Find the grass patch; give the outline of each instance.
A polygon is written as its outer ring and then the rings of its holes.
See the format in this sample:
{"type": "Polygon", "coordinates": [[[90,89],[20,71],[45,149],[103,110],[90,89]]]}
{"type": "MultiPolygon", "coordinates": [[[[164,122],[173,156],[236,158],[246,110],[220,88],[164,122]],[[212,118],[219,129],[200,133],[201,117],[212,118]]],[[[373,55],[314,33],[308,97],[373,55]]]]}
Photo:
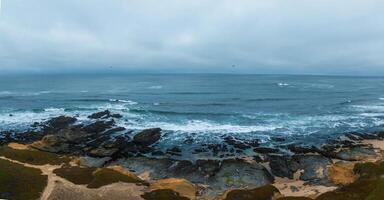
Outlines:
{"type": "Polygon", "coordinates": [[[71,160],[67,157],[61,157],[55,154],[51,153],[34,150],[20,150],[11,148],[7,146],[1,146],[0,149],[0,156],[3,156],[9,159],[18,161],[24,163],[26,163],[34,165],[43,165],[48,164],[55,165],[59,165],[63,163],[67,163],[71,160]]]}
{"type": "Polygon", "coordinates": [[[44,189],[47,184],[47,176],[41,174],[41,170],[32,168],[29,168],[22,165],[10,162],[6,160],[0,159],[0,199],[19,200],[34,200],[39,198],[44,189]]]}
{"type": "Polygon", "coordinates": [[[145,182],[135,176],[129,176],[125,174],[123,174],[112,169],[107,168],[103,168],[98,170],[93,173],[94,177],[94,179],[88,184],[88,188],[97,188],[114,183],[119,182],[132,183],[141,184],[145,184],[145,182]]]}
{"type": "Polygon", "coordinates": [[[100,169],[94,168],[86,168],[80,167],[74,166],[76,167],[63,167],[52,171],[57,175],[68,180],[69,181],[75,184],[82,185],[87,185],[88,188],[97,188],[114,183],[120,182],[140,184],[146,185],[146,182],[136,177],[135,175],[123,174],[113,169],[105,168],[100,169]]]}
{"type": "Polygon", "coordinates": [[[228,193],[225,199],[226,200],[256,200],[254,199],[261,200],[271,200],[275,194],[279,193],[278,189],[271,185],[267,185],[255,189],[247,190],[243,190],[237,189],[239,190],[233,190],[228,193]]]}
{"type": "Polygon", "coordinates": [[[74,166],[76,167],[64,167],[56,169],[53,172],[57,175],[68,180],[69,181],[75,184],[82,185],[87,185],[93,181],[94,177],[93,176],[93,172],[97,169],[95,168],[88,168],[80,167],[74,166]]]}
{"type": "Polygon", "coordinates": [[[146,200],[190,200],[190,199],[186,197],[180,196],[180,194],[172,190],[168,189],[158,189],[160,190],[156,190],[146,193],[143,195],[141,196],[146,200]]]}

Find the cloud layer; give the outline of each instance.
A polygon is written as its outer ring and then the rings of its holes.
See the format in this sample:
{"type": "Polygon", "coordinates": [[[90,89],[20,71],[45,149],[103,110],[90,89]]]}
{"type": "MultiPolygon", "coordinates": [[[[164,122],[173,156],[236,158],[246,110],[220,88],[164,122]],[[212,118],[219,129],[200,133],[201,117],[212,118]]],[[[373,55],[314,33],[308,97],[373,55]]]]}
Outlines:
{"type": "Polygon", "coordinates": [[[41,0],[3,0],[0,16],[0,70],[7,71],[33,72],[42,71],[100,70],[113,68],[119,70],[158,72],[212,72],[257,73],[301,73],[324,74],[351,74],[384,75],[384,2],[380,0],[290,0],[245,0],[241,1],[229,0],[197,0],[191,1],[169,0],[160,1],[156,0],[67,0],[63,1],[41,0]]]}

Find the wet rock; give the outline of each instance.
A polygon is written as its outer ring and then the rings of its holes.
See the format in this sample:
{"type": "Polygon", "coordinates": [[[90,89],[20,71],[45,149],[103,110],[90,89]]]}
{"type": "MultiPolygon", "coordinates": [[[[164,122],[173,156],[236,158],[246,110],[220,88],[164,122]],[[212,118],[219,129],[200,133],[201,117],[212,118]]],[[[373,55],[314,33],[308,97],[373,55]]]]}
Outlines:
{"type": "Polygon", "coordinates": [[[114,118],[119,119],[123,117],[121,114],[111,114],[110,117],[114,118]]]}
{"type": "Polygon", "coordinates": [[[83,156],[78,159],[78,164],[82,166],[88,167],[92,167],[99,168],[103,167],[105,164],[113,158],[109,157],[98,158],[86,156],[83,156]]]}
{"type": "Polygon", "coordinates": [[[134,136],[133,141],[134,143],[142,145],[147,145],[145,146],[151,145],[158,141],[160,139],[161,135],[161,129],[159,128],[153,128],[151,129],[147,129],[142,131],[134,136]]]}
{"type": "Polygon", "coordinates": [[[284,142],[285,140],[285,138],[279,137],[271,137],[271,140],[278,142],[284,142]]]}
{"type": "Polygon", "coordinates": [[[269,162],[269,166],[270,164],[271,171],[275,176],[282,177],[286,177],[292,179],[294,174],[298,169],[299,167],[297,163],[293,161],[291,157],[284,155],[270,155],[268,156],[269,162]]]}
{"type": "Polygon", "coordinates": [[[115,122],[112,120],[108,121],[98,121],[83,127],[82,130],[88,133],[100,133],[108,129],[112,128],[115,122]]]}
{"type": "Polygon", "coordinates": [[[124,148],[121,153],[123,156],[127,157],[136,156],[140,154],[146,154],[152,152],[154,149],[151,147],[140,145],[138,145],[132,142],[127,142],[124,147],[124,148]]]}
{"type": "Polygon", "coordinates": [[[321,155],[294,155],[293,158],[294,161],[297,162],[299,170],[303,170],[303,171],[300,177],[301,180],[308,181],[327,180],[328,178],[328,167],[332,164],[332,160],[321,155]]]}
{"type": "Polygon", "coordinates": [[[107,118],[110,117],[111,114],[109,110],[104,110],[106,111],[100,111],[102,112],[95,113],[89,116],[88,117],[88,118],[93,119],[107,118]]]}
{"type": "Polygon", "coordinates": [[[342,160],[351,161],[360,161],[365,160],[371,158],[375,158],[378,156],[376,152],[371,148],[359,146],[355,147],[343,149],[336,153],[336,158],[338,158],[342,160]]]}
{"type": "Polygon", "coordinates": [[[117,128],[113,128],[108,130],[103,133],[104,134],[108,134],[106,135],[112,134],[123,131],[127,130],[123,127],[115,127],[117,128]]]}
{"type": "Polygon", "coordinates": [[[250,187],[258,187],[272,183],[274,181],[274,177],[269,173],[267,169],[261,165],[257,163],[249,163],[239,159],[231,159],[229,160],[225,160],[222,162],[220,170],[216,174],[209,182],[211,187],[217,190],[225,190],[228,188],[241,188],[245,186],[250,187]]]}
{"type": "Polygon", "coordinates": [[[51,127],[52,128],[56,129],[60,129],[65,128],[74,123],[78,120],[77,119],[73,117],[65,116],[58,116],[60,117],[53,118],[48,121],[47,120],[47,125],[51,127]]]}
{"type": "Polygon", "coordinates": [[[197,160],[195,165],[196,165],[198,169],[204,176],[211,177],[215,175],[220,169],[221,165],[220,161],[216,160],[197,160]]]}
{"type": "Polygon", "coordinates": [[[159,150],[155,151],[151,153],[153,156],[164,156],[165,154],[165,153],[159,150]]]}
{"type": "Polygon", "coordinates": [[[108,148],[100,147],[95,149],[94,149],[89,152],[89,155],[93,157],[110,157],[112,156],[120,150],[117,148],[108,148]]]}
{"type": "Polygon", "coordinates": [[[291,144],[293,145],[288,145],[287,148],[292,152],[296,154],[301,154],[314,153],[318,153],[320,150],[314,146],[302,146],[291,144]]]}
{"type": "Polygon", "coordinates": [[[154,190],[150,192],[145,193],[145,194],[141,196],[146,200],[190,200],[190,199],[186,197],[180,196],[180,194],[172,190],[168,189],[161,189],[157,190],[154,190]]]}
{"type": "Polygon", "coordinates": [[[57,135],[46,135],[48,136],[44,136],[42,140],[38,141],[35,142],[30,145],[32,147],[39,150],[54,153],[70,153],[71,151],[69,147],[69,144],[65,143],[65,140],[61,137],[57,135]]]}
{"type": "Polygon", "coordinates": [[[231,136],[228,136],[224,138],[224,142],[230,145],[231,145],[236,148],[242,149],[246,149],[250,147],[251,146],[249,146],[243,142],[238,140],[231,136]]]}
{"type": "Polygon", "coordinates": [[[255,152],[264,154],[275,153],[279,152],[279,150],[277,149],[265,147],[257,147],[252,150],[255,152]]]}
{"type": "Polygon", "coordinates": [[[84,142],[84,141],[89,135],[89,134],[81,130],[77,129],[62,129],[57,132],[57,136],[60,137],[62,142],[71,143],[75,143],[75,144],[84,142]]]}
{"type": "Polygon", "coordinates": [[[169,177],[176,177],[169,173],[174,172],[171,166],[175,165],[174,164],[174,161],[170,159],[164,158],[161,159],[144,157],[133,157],[129,158],[120,160],[117,164],[119,164],[123,166],[131,171],[135,172],[137,174],[141,174],[145,172],[150,174],[150,177],[154,179],[161,179],[169,177]]]}
{"type": "Polygon", "coordinates": [[[178,147],[174,147],[172,148],[171,148],[167,150],[167,154],[178,156],[182,156],[181,155],[182,150],[178,147]]]}

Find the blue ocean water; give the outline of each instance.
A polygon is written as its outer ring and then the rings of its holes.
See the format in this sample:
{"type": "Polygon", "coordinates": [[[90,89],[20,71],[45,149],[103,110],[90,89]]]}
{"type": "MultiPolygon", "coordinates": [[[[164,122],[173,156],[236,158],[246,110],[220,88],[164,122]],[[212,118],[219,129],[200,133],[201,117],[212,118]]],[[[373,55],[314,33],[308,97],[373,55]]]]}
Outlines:
{"type": "Polygon", "coordinates": [[[384,128],[384,77],[303,76],[283,75],[219,75],[215,74],[167,75],[135,75],[131,74],[111,75],[26,75],[0,76],[0,130],[24,129],[34,122],[43,121],[51,117],[62,115],[78,116],[80,120],[86,121],[88,114],[107,109],[122,114],[123,118],[116,122],[121,126],[135,130],[153,127],[161,127],[167,134],[162,138],[161,144],[178,144],[187,138],[193,138],[195,143],[205,143],[219,141],[223,135],[232,135],[245,140],[257,138],[266,144],[273,144],[271,137],[284,137],[286,143],[297,142],[316,144],[350,131],[370,131],[384,128]]]}

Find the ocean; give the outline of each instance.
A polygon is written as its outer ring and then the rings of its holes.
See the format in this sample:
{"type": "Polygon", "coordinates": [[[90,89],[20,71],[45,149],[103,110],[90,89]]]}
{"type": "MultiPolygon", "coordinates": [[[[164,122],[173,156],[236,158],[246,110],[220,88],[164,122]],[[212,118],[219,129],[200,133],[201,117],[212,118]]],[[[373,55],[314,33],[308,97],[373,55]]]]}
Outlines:
{"type": "Polygon", "coordinates": [[[178,74],[144,75],[123,74],[71,75],[0,75],[0,130],[19,130],[28,129],[33,122],[40,122],[59,115],[77,116],[80,122],[86,121],[89,114],[107,109],[114,113],[123,114],[123,119],[116,120],[118,125],[134,130],[156,127],[162,128],[164,135],[159,145],[169,145],[180,144],[187,138],[193,138],[193,142],[198,144],[220,142],[222,137],[230,135],[242,140],[259,139],[267,146],[283,143],[302,143],[315,145],[348,132],[368,132],[384,128],[384,77],[305,76],[293,75],[235,75],[213,74],[178,74]],[[277,137],[285,139],[276,141],[272,139],[277,137]]]}

